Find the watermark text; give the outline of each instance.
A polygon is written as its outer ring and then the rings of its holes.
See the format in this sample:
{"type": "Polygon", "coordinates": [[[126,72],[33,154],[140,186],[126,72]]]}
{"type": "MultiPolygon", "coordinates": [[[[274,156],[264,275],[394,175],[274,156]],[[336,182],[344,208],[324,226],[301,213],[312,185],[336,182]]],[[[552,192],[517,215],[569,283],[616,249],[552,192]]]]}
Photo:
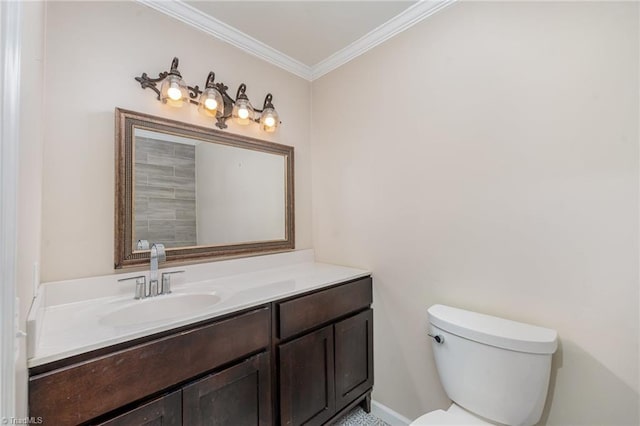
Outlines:
{"type": "Polygon", "coordinates": [[[0,420],[1,425],[34,425],[43,424],[43,417],[25,417],[21,418],[11,417],[2,417],[0,420]]]}

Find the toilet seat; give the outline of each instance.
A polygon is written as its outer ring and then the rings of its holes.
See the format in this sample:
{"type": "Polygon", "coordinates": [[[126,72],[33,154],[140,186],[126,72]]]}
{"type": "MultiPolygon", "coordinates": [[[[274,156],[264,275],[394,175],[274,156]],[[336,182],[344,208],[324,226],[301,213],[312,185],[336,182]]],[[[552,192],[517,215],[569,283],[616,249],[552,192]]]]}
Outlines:
{"type": "Polygon", "coordinates": [[[424,414],[412,422],[410,426],[443,425],[456,425],[460,426],[475,425],[492,425],[492,424],[478,417],[477,417],[453,403],[448,410],[437,410],[424,414]]]}

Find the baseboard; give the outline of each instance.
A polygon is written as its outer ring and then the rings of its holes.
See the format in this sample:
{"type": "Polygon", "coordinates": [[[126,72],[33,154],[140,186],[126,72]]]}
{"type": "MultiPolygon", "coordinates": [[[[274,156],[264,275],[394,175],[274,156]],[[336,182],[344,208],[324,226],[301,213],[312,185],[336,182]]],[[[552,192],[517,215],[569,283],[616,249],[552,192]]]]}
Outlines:
{"type": "Polygon", "coordinates": [[[386,406],[374,400],[372,400],[371,406],[372,410],[372,414],[392,426],[408,426],[412,421],[398,413],[386,406]]]}

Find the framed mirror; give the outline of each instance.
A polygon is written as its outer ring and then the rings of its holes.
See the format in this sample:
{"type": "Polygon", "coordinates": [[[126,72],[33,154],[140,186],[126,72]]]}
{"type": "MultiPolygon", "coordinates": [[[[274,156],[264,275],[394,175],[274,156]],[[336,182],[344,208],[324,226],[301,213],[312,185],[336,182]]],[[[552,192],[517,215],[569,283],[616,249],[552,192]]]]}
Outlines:
{"type": "Polygon", "coordinates": [[[141,265],[149,263],[149,246],[154,243],[163,243],[166,248],[167,262],[192,261],[268,253],[294,249],[294,244],[293,147],[116,108],[115,268],[141,265]]]}

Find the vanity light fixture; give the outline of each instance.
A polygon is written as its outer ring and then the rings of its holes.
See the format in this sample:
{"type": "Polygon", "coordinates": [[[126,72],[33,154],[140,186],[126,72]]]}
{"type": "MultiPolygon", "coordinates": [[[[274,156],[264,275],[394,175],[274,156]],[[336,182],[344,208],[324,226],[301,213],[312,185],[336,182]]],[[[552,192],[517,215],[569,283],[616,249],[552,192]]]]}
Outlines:
{"type": "Polygon", "coordinates": [[[188,98],[189,95],[188,88],[177,68],[178,64],[177,58],[175,58],[168,73],[162,82],[160,91],[162,102],[167,103],[172,106],[177,107],[181,107],[188,98]]]}
{"type": "Polygon", "coordinates": [[[272,103],[272,95],[268,94],[265,99],[263,108],[259,122],[262,129],[267,132],[274,132],[279,124],[279,116],[272,103]]]}
{"type": "Polygon", "coordinates": [[[214,79],[215,81],[215,73],[210,71],[206,82],[205,89],[200,96],[198,103],[198,108],[201,113],[216,118],[221,117],[224,113],[224,101],[221,94],[215,86],[214,79]]]}
{"type": "Polygon", "coordinates": [[[238,124],[242,125],[246,125],[250,123],[250,121],[254,120],[254,109],[251,104],[246,94],[246,86],[244,83],[239,86],[236,96],[236,100],[232,111],[232,115],[234,119],[238,124]]]}
{"type": "Polygon", "coordinates": [[[190,103],[198,106],[198,110],[203,114],[216,119],[216,126],[221,129],[227,128],[226,121],[232,117],[237,124],[247,125],[253,122],[259,123],[261,129],[267,132],[274,132],[280,124],[279,116],[272,102],[273,97],[270,93],[266,95],[262,110],[253,107],[246,94],[247,87],[243,82],[238,88],[235,99],[228,94],[228,86],[221,82],[215,82],[215,72],[210,72],[207,78],[204,90],[200,90],[199,86],[187,86],[178,70],[178,60],[176,56],[172,61],[170,71],[159,73],[158,78],[149,78],[146,72],[134,79],[140,83],[143,89],[149,88],[156,92],[158,100],[171,106],[180,107],[186,103],[190,103]],[[156,86],[160,83],[160,89],[156,86]]]}

